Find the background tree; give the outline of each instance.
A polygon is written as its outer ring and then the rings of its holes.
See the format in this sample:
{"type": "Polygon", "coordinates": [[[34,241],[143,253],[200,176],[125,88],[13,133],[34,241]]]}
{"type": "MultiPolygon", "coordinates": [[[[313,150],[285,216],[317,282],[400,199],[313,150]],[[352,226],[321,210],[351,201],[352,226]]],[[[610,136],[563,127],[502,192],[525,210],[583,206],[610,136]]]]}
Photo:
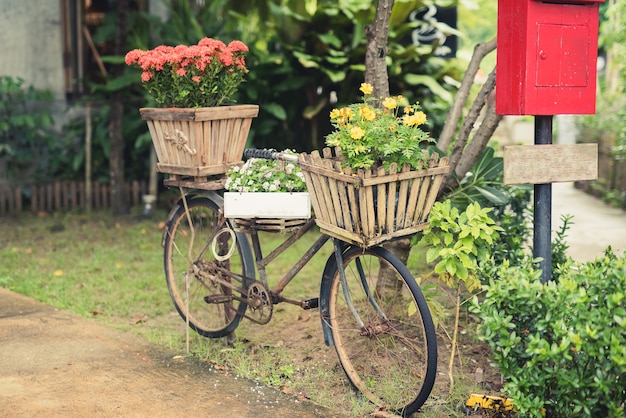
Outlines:
{"type": "MultiPolygon", "coordinates": [[[[112,93],[110,101],[111,109],[109,123],[110,155],[109,165],[110,169],[110,179],[112,194],[112,210],[115,215],[125,214],[129,213],[129,205],[125,189],[124,162],[124,147],[123,124],[124,107],[123,92],[118,90],[112,93]]],[[[129,0],[117,0],[117,7],[114,46],[113,55],[124,55],[127,50],[127,43],[129,4],[129,0]]],[[[124,69],[120,65],[112,66],[111,73],[111,77],[118,77],[123,73],[124,69]]]]}
{"type": "MultiPolygon", "coordinates": [[[[267,0],[263,2],[224,0],[196,3],[185,0],[172,0],[169,4],[169,19],[164,22],[146,13],[132,11],[128,17],[132,23],[129,27],[127,48],[151,48],[159,44],[195,43],[204,36],[243,40],[251,47],[247,59],[250,70],[248,81],[242,85],[237,102],[242,103],[256,103],[260,105],[260,113],[253,126],[250,146],[260,147],[287,148],[306,151],[323,147],[325,135],[331,130],[328,114],[333,107],[354,102],[358,97],[358,85],[366,79],[384,96],[391,90],[413,102],[418,100],[429,117],[429,128],[434,137],[438,137],[458,87],[456,83],[463,71],[459,60],[447,60],[436,57],[432,45],[412,45],[409,34],[417,25],[406,18],[410,12],[424,5],[422,0],[347,2],[339,4],[333,0],[267,0]]],[[[113,164],[110,175],[119,175],[122,165],[132,177],[148,173],[149,137],[136,112],[127,112],[123,127],[127,145],[121,153],[115,139],[103,148],[104,154],[94,154],[117,159],[122,153],[125,162],[113,164]]],[[[137,108],[148,104],[145,94],[137,85],[137,75],[118,65],[106,86],[97,90],[119,100],[120,94],[112,94],[121,89],[125,95],[123,101],[137,108]]],[[[105,23],[94,37],[99,43],[115,37],[114,25],[105,23]]],[[[109,135],[116,135],[118,124],[111,122],[109,135]]],[[[118,120],[120,107],[116,105],[111,121],[118,120]]],[[[114,61],[112,57],[107,61],[113,68],[119,61],[114,61]]],[[[112,182],[120,183],[120,179],[111,178],[112,182]]]]}

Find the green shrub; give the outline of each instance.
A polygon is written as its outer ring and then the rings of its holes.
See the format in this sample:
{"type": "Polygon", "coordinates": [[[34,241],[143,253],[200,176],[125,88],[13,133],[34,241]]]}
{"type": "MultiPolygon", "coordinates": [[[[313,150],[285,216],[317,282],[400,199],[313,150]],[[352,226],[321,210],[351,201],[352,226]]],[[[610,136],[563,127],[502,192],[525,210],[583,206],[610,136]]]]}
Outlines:
{"type": "Polygon", "coordinates": [[[49,170],[49,161],[54,147],[55,136],[52,129],[53,119],[50,113],[52,94],[48,91],[38,90],[31,86],[25,88],[23,79],[6,76],[0,76],[0,168],[6,171],[10,178],[23,180],[45,175],[49,170]]]}
{"type": "Polygon", "coordinates": [[[540,271],[533,269],[531,262],[525,267],[511,267],[505,263],[500,267],[498,276],[485,286],[484,300],[474,299],[473,308],[482,321],[480,328],[482,338],[490,345],[495,360],[507,382],[504,389],[513,400],[520,416],[545,417],[625,417],[626,385],[626,280],[626,255],[618,258],[609,248],[601,259],[564,270],[558,282],[552,281],[544,285],[540,283],[540,271]]]}

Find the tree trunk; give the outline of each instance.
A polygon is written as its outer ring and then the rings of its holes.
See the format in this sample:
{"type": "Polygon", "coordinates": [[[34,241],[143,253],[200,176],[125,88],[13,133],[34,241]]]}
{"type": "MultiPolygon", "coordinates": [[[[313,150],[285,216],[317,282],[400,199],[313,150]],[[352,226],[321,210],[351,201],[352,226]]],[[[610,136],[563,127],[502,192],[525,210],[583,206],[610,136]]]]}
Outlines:
{"type": "Polygon", "coordinates": [[[394,0],[379,0],[377,7],[375,19],[371,24],[366,26],[365,31],[367,42],[365,58],[365,82],[373,85],[373,97],[378,98],[384,98],[389,96],[389,84],[386,59],[387,55],[388,34],[392,9],[394,4],[394,0]]]}
{"type": "MultiPolygon", "coordinates": [[[[365,82],[373,85],[373,97],[378,99],[390,96],[387,66],[387,51],[389,24],[394,0],[378,0],[375,19],[371,24],[366,26],[365,30],[367,41],[365,60],[365,82]]],[[[380,294],[394,294],[400,291],[402,283],[396,279],[394,272],[385,266],[381,266],[376,287],[376,291],[380,294]]],[[[411,246],[408,239],[386,243],[384,246],[395,254],[404,264],[408,258],[411,246]]],[[[377,100],[374,104],[380,106],[377,100]]]]}
{"type": "Polygon", "coordinates": [[[437,144],[438,148],[445,152],[449,151],[451,172],[446,178],[445,183],[440,192],[440,197],[444,195],[447,190],[454,189],[457,185],[457,179],[463,178],[480,156],[498,125],[502,117],[495,114],[495,100],[494,96],[496,81],[495,69],[491,72],[472,105],[468,113],[463,119],[460,129],[457,131],[460,120],[481,62],[487,54],[491,53],[496,47],[496,38],[476,46],[467,70],[464,76],[452,107],[447,118],[437,144]],[[483,119],[470,142],[470,135],[482,113],[483,119]]]}
{"type": "MultiPolygon", "coordinates": [[[[496,48],[496,40],[495,38],[490,41],[485,43],[476,45],[473,55],[464,76],[456,96],[437,143],[438,148],[446,152],[453,141],[460,120],[462,116],[462,112],[470,93],[471,88],[482,61],[484,57],[496,48]]],[[[475,120],[471,122],[473,127],[475,120]]]]}
{"type": "MultiPolygon", "coordinates": [[[[110,157],[110,162],[111,202],[112,210],[114,215],[121,215],[129,213],[129,207],[127,195],[124,189],[124,153],[123,120],[124,111],[123,106],[123,92],[117,91],[112,94],[110,102],[111,106],[109,125],[110,157]]],[[[116,18],[116,26],[114,54],[120,56],[125,54],[127,41],[127,21],[129,10],[129,0],[118,0],[117,4],[118,8],[116,18]]],[[[120,75],[123,71],[122,65],[118,64],[113,67],[110,74],[114,78],[120,75]]]]}
{"type": "Polygon", "coordinates": [[[446,179],[445,186],[442,191],[453,189],[458,186],[456,178],[461,180],[479,158],[502,118],[500,115],[496,115],[495,110],[495,98],[494,98],[496,78],[496,70],[494,69],[488,77],[472,105],[458,133],[449,155],[451,170],[446,179]],[[468,145],[469,136],[486,105],[482,122],[468,145]]]}

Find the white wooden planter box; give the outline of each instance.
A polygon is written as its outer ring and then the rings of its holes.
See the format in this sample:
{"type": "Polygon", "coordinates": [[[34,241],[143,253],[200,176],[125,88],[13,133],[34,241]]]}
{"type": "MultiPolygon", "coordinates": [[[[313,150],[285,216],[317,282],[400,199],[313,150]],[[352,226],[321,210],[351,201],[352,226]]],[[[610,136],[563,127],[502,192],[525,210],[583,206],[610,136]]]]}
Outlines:
{"type": "Polygon", "coordinates": [[[226,218],[265,218],[288,219],[306,219],[311,217],[311,204],[309,192],[289,193],[291,192],[257,192],[253,193],[233,192],[224,192],[224,210],[226,218]]]}

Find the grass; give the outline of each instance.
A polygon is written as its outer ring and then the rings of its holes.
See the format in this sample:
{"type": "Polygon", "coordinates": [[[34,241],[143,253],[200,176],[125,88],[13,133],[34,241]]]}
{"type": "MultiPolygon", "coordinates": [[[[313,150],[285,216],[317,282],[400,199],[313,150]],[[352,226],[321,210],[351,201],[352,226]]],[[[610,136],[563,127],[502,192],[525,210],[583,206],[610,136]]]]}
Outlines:
{"type": "MultiPolygon", "coordinates": [[[[154,343],[184,355],[186,346],[185,325],[173,308],[164,279],[161,240],[166,212],[158,212],[149,220],[138,214],[116,219],[104,211],[90,215],[74,214],[34,216],[26,213],[12,217],[0,218],[0,286],[119,329],[136,333],[154,343]]],[[[260,326],[244,320],[237,331],[239,343],[230,348],[221,340],[209,340],[189,332],[191,354],[210,363],[230,374],[258,381],[299,397],[311,399],[317,403],[339,411],[349,411],[355,416],[364,416],[372,411],[372,405],[352,391],[336,358],[334,349],[324,346],[318,311],[303,311],[293,305],[276,305],[273,319],[268,325],[260,326]]],[[[423,417],[463,416],[461,405],[469,393],[478,391],[465,376],[458,376],[456,393],[449,398],[446,391],[434,392],[434,399],[441,399],[424,408],[423,417]]],[[[329,248],[321,251],[287,288],[284,295],[296,300],[317,296],[321,272],[329,252],[329,248]]],[[[300,240],[295,249],[276,259],[270,271],[284,273],[308,246],[310,240],[300,240]]],[[[409,267],[416,271],[421,263],[420,254],[410,258],[409,267]]],[[[277,245],[280,235],[270,234],[262,238],[272,241],[267,248],[277,245]]],[[[440,362],[440,370],[447,369],[440,362]]]]}
{"type": "Polygon", "coordinates": [[[160,244],[160,230],[157,222],[144,220],[134,217],[123,220],[116,220],[104,214],[96,214],[90,217],[79,215],[65,215],[38,217],[28,215],[0,219],[3,235],[0,242],[0,285],[12,290],[86,317],[94,316],[118,324],[137,315],[152,317],[163,314],[171,309],[171,304],[163,290],[163,274],[161,269],[160,244]]]}

